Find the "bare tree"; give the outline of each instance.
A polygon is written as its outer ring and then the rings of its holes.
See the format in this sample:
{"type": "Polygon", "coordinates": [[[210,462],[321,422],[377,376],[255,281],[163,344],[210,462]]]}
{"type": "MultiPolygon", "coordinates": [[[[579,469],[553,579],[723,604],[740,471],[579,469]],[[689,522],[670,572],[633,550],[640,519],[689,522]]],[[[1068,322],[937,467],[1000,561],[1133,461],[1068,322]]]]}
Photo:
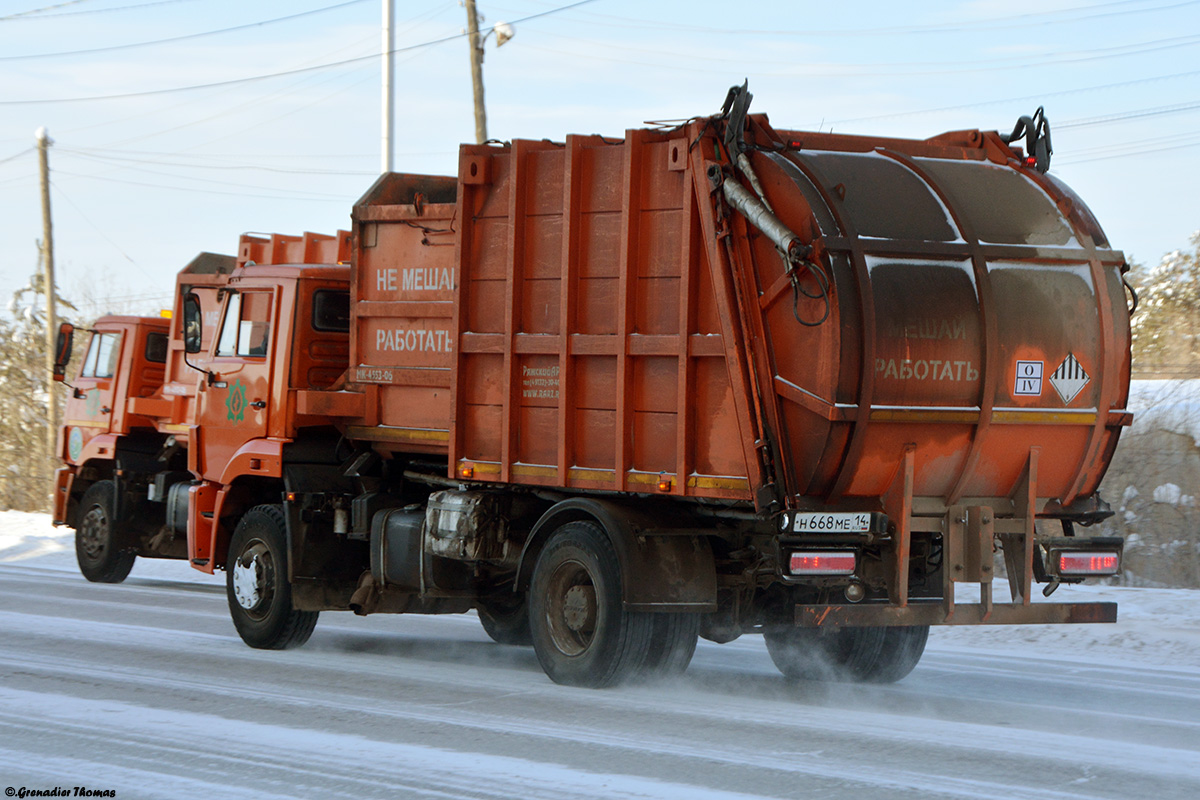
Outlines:
{"type": "MultiPolygon", "coordinates": [[[[54,469],[58,466],[54,453],[47,452],[46,431],[47,403],[64,403],[63,389],[46,374],[45,292],[39,275],[29,285],[15,293],[6,315],[0,315],[0,510],[44,511],[49,509],[54,469]]],[[[59,306],[74,310],[71,304],[60,300],[59,306]]]]}

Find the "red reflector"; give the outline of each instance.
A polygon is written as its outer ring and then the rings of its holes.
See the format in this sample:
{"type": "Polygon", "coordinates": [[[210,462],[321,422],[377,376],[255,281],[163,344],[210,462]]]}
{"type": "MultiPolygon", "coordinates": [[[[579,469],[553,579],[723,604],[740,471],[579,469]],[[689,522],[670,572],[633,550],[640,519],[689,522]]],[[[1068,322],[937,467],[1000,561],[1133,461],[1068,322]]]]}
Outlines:
{"type": "Polygon", "coordinates": [[[802,552],[793,552],[790,557],[790,573],[794,575],[853,575],[856,565],[856,554],[851,551],[804,551],[802,552]]]}
{"type": "Polygon", "coordinates": [[[1067,551],[1059,553],[1059,575],[1113,575],[1119,570],[1119,558],[1116,553],[1106,552],[1067,551]]]}

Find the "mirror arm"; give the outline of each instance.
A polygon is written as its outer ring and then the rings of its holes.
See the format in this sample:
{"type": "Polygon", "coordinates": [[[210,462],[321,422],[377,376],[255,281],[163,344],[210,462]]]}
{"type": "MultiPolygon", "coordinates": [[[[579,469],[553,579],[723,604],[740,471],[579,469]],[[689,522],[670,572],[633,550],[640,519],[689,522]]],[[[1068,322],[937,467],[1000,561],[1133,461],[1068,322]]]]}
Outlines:
{"type": "Polygon", "coordinates": [[[188,359],[188,353],[186,349],[183,352],[183,360],[187,366],[196,371],[203,373],[206,377],[207,385],[212,385],[217,378],[217,375],[213,372],[205,368],[194,365],[188,359]]]}

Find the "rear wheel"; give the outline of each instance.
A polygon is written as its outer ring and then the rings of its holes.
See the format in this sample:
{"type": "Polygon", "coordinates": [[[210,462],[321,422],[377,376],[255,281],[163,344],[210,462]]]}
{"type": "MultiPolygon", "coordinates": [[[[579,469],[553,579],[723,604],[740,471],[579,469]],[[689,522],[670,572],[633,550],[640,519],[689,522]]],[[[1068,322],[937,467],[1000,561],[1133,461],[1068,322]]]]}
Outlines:
{"type": "Polygon", "coordinates": [[[238,523],[230,543],[226,578],[228,603],[235,627],[245,643],[258,649],[283,649],[300,646],[312,635],[319,613],[293,609],[286,554],[286,524],[282,509],[277,505],[260,505],[249,510],[238,523]]]}
{"type": "Polygon", "coordinates": [[[636,676],[645,665],[654,634],[654,614],[624,610],[620,566],[611,541],[598,524],[588,521],[577,521],[565,524],[554,533],[535,564],[529,595],[531,630],[535,652],[545,672],[556,683],[594,688],[613,686],[636,676]]]}
{"type": "Polygon", "coordinates": [[[929,626],[902,627],[824,628],[794,628],[764,633],[768,651],[777,668],[788,678],[796,680],[824,680],[881,683],[896,682],[909,674],[919,662],[927,641],[929,626]]]}
{"type": "Polygon", "coordinates": [[[519,594],[513,594],[503,598],[488,598],[477,603],[477,613],[483,628],[490,638],[499,644],[521,646],[529,646],[533,644],[527,603],[525,597],[519,594]]]}
{"type": "Polygon", "coordinates": [[[114,483],[109,480],[102,480],[95,483],[86,491],[80,504],[75,540],[77,560],[81,572],[88,581],[106,583],[120,583],[129,575],[137,555],[128,547],[126,534],[120,527],[114,513],[116,491],[114,483]]]}

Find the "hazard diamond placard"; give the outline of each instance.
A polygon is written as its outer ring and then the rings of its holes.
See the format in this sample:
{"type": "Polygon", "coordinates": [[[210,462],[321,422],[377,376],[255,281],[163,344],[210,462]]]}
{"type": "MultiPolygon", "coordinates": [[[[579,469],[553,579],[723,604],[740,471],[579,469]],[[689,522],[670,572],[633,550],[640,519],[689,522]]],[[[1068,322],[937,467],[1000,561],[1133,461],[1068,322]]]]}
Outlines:
{"type": "Polygon", "coordinates": [[[1069,404],[1090,381],[1090,377],[1073,354],[1071,352],[1050,377],[1049,381],[1060,396],[1065,404],[1069,404]]]}

